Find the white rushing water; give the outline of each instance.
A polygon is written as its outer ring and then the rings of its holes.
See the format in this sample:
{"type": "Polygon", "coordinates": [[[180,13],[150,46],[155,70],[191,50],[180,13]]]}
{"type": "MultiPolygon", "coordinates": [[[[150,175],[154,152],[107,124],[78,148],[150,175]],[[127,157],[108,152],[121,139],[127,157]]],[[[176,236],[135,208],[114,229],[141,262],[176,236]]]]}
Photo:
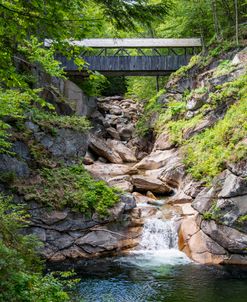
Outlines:
{"type": "Polygon", "coordinates": [[[138,249],[132,252],[132,257],[127,257],[126,261],[139,266],[144,267],[156,267],[162,265],[172,265],[185,264],[190,262],[189,258],[182,252],[178,250],[178,237],[177,233],[174,219],[168,220],[164,220],[154,217],[146,220],[145,222],[141,239],[138,249]]]}

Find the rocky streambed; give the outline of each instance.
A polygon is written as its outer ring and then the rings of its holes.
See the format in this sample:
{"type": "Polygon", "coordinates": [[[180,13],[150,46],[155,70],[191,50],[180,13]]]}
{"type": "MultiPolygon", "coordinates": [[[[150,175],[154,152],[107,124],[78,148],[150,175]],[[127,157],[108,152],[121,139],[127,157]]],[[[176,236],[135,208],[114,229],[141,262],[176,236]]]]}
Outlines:
{"type": "MultiPolygon", "coordinates": [[[[35,203],[29,203],[31,218],[31,231],[37,235],[44,243],[43,256],[50,261],[63,261],[69,259],[88,259],[97,257],[119,255],[138,249],[142,236],[144,223],[151,218],[165,220],[170,220],[174,218],[174,226],[178,234],[178,248],[195,261],[201,263],[230,264],[246,264],[246,255],[247,239],[245,223],[239,223],[239,217],[246,214],[246,162],[239,163],[231,166],[221,174],[211,187],[204,187],[203,183],[194,181],[186,172],[180,154],[181,150],[170,143],[168,134],[162,133],[155,140],[151,135],[145,139],[137,138],[135,127],[138,118],[142,111],[141,105],[133,100],[120,97],[106,97],[98,100],[97,106],[91,115],[93,128],[86,140],[87,149],[85,146],[85,137],[83,147],[85,168],[92,174],[95,179],[106,181],[109,185],[119,188],[125,192],[118,204],[109,211],[109,217],[101,218],[95,213],[92,218],[72,211],[68,209],[60,210],[50,210],[35,203]],[[221,209],[221,215],[216,217],[207,213],[213,205],[215,209],[221,209]]],[[[81,155],[75,147],[75,152],[81,155]]]]}

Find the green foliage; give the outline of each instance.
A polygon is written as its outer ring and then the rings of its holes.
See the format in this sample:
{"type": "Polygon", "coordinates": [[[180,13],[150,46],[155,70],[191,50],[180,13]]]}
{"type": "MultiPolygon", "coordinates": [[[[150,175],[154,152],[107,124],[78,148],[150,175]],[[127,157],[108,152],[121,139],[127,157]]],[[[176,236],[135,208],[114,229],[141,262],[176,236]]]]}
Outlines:
{"type": "Polygon", "coordinates": [[[81,80],[80,79],[76,80],[76,82],[81,89],[89,96],[97,96],[102,95],[102,91],[104,88],[108,83],[108,81],[106,77],[96,72],[90,75],[89,78],[81,80]]]}
{"type": "Polygon", "coordinates": [[[11,198],[0,195],[0,301],[21,302],[33,302],[37,301],[44,302],[61,302],[70,301],[67,293],[63,291],[63,283],[51,275],[42,276],[41,263],[37,255],[37,249],[40,244],[34,237],[21,234],[20,229],[26,226],[28,216],[21,206],[15,205],[11,202],[11,198]]]}
{"type": "Polygon", "coordinates": [[[238,222],[242,224],[246,222],[247,222],[247,215],[243,215],[238,218],[238,222]]]}
{"type": "Polygon", "coordinates": [[[223,84],[221,93],[224,94],[217,97],[221,100],[227,100],[227,97],[238,99],[236,103],[229,108],[223,119],[218,122],[215,126],[200,133],[185,142],[184,153],[185,163],[189,172],[197,179],[203,179],[209,181],[224,169],[226,161],[236,161],[244,158],[247,154],[247,149],[246,145],[242,140],[247,136],[247,105],[246,101],[247,93],[246,83],[247,77],[245,75],[232,82],[223,84]]]}
{"type": "Polygon", "coordinates": [[[137,123],[136,124],[136,131],[138,135],[142,137],[146,135],[151,130],[150,127],[150,120],[153,114],[155,114],[161,111],[162,107],[162,104],[159,103],[158,100],[161,95],[166,91],[162,90],[153,97],[146,102],[144,106],[144,111],[141,117],[139,118],[137,123]]]}
{"type": "Polygon", "coordinates": [[[49,113],[44,111],[38,110],[33,110],[32,113],[32,120],[42,127],[47,128],[51,130],[55,127],[60,128],[66,128],[78,131],[84,132],[90,129],[91,127],[90,122],[85,117],[81,116],[61,116],[54,113],[49,113]]]}
{"type": "Polygon", "coordinates": [[[68,206],[74,210],[89,214],[96,211],[101,215],[107,215],[107,209],[116,204],[119,200],[118,190],[108,187],[104,181],[95,181],[84,168],[81,164],[68,167],[44,168],[40,171],[40,181],[34,185],[20,187],[20,189],[25,195],[25,200],[36,200],[36,201],[49,206],[60,209],[68,206]]]}
{"type": "Polygon", "coordinates": [[[187,96],[186,94],[185,98],[187,101],[191,99],[194,96],[198,95],[202,95],[208,92],[208,88],[206,87],[201,87],[197,88],[193,90],[191,90],[191,91],[187,96]]]}
{"type": "Polygon", "coordinates": [[[232,65],[230,60],[223,60],[217,67],[213,74],[213,77],[217,77],[230,73],[234,68],[234,66],[232,65]]]}
{"type": "MultiPolygon", "coordinates": [[[[127,87],[128,87],[127,91],[126,96],[129,97],[139,100],[150,100],[157,93],[156,88],[156,78],[154,77],[127,77],[127,87]]],[[[166,78],[163,77],[159,79],[160,88],[164,86],[165,80],[166,78]]]]}
{"type": "Polygon", "coordinates": [[[171,74],[170,79],[174,79],[179,78],[186,76],[187,72],[191,69],[197,64],[198,64],[202,57],[198,55],[194,55],[196,56],[193,56],[190,60],[189,64],[186,65],[181,67],[175,72],[171,74]]]}
{"type": "Polygon", "coordinates": [[[215,201],[209,210],[209,211],[204,212],[203,215],[203,219],[206,220],[212,220],[219,221],[219,220],[221,217],[221,211],[219,207],[217,206],[217,202],[215,201]]]}
{"type": "Polygon", "coordinates": [[[125,95],[127,88],[126,78],[123,76],[119,76],[121,77],[107,77],[107,82],[105,83],[104,84],[99,95],[106,96],[108,96],[125,95]]]}
{"type": "Polygon", "coordinates": [[[192,118],[187,120],[183,118],[176,121],[173,120],[169,122],[168,123],[166,126],[171,136],[171,141],[175,144],[182,144],[184,140],[183,135],[186,131],[186,130],[194,128],[202,119],[202,114],[197,114],[199,115],[196,115],[192,118]]]}
{"type": "Polygon", "coordinates": [[[32,100],[34,100],[40,104],[40,99],[37,94],[39,90],[26,89],[26,91],[22,92],[18,90],[5,90],[0,88],[0,153],[5,153],[9,152],[11,145],[9,141],[8,142],[10,125],[8,121],[12,119],[19,120],[23,119],[24,115],[24,110],[30,105],[32,100]]]}

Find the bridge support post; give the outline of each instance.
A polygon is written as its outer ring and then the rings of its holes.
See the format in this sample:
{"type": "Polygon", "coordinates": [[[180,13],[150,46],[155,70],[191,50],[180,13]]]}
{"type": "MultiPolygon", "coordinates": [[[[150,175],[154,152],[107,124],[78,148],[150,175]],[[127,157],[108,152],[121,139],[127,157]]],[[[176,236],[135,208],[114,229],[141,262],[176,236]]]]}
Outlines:
{"type": "Polygon", "coordinates": [[[156,89],[157,93],[158,93],[160,89],[159,88],[159,76],[156,76],[156,89]]]}

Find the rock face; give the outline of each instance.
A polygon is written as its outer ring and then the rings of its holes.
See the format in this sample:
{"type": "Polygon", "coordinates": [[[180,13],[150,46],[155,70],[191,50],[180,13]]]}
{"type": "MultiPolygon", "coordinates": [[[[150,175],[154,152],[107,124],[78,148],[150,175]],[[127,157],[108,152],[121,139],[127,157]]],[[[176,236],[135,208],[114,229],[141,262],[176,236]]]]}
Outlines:
{"type": "Polygon", "coordinates": [[[95,214],[90,217],[84,215],[80,213],[73,212],[69,209],[65,209],[60,211],[56,210],[50,210],[35,204],[31,204],[30,212],[31,218],[31,223],[28,232],[36,235],[45,244],[40,253],[49,261],[61,261],[66,259],[87,258],[91,258],[101,256],[113,255],[120,252],[125,249],[136,246],[141,232],[141,228],[138,223],[140,217],[135,213],[131,214],[136,205],[135,201],[133,196],[127,194],[122,196],[119,203],[109,210],[109,215],[106,217],[100,217],[95,214]]]}

